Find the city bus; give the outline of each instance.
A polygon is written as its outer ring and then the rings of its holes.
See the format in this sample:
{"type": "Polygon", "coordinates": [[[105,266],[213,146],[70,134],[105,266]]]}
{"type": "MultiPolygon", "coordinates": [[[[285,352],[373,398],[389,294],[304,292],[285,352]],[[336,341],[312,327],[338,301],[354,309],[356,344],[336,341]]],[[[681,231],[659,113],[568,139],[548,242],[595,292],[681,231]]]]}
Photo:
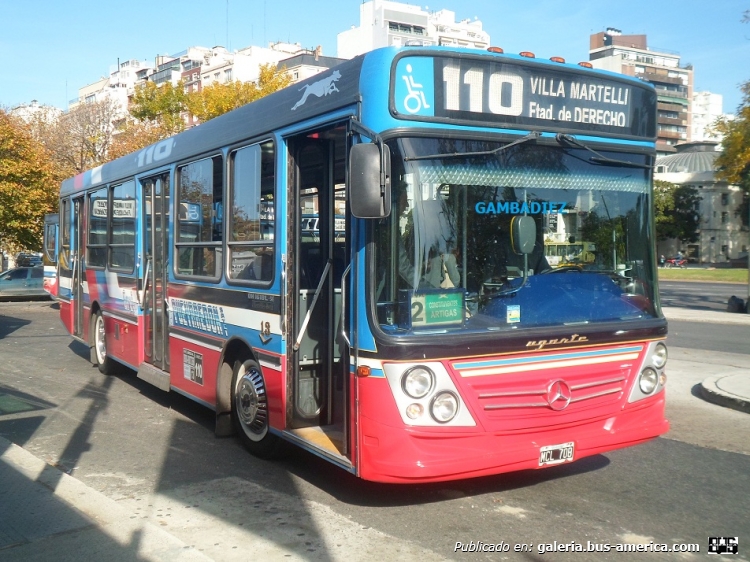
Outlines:
{"type": "Polygon", "coordinates": [[[264,458],[278,455],[281,445],[294,444],[363,479],[389,483],[435,482],[549,467],[651,440],[669,430],[664,412],[667,323],[658,304],[652,195],[657,99],[653,87],[636,79],[554,59],[443,47],[406,47],[377,49],[179,134],[64,181],[60,191],[58,258],[60,317],[72,337],[90,348],[91,361],[106,375],[121,364],[161,390],[182,394],[214,411],[216,436],[236,435],[250,452],[264,458]],[[551,268],[544,258],[543,224],[548,213],[576,212],[586,239],[597,243],[596,269],[551,268]]]}

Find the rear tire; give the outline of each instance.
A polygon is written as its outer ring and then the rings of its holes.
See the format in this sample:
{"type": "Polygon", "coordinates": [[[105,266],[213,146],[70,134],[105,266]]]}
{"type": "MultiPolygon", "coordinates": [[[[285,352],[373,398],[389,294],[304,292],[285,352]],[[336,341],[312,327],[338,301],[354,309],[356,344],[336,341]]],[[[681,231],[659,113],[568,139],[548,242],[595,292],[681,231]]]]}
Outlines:
{"type": "Polygon", "coordinates": [[[269,411],[265,383],[260,366],[253,360],[247,360],[243,362],[235,361],[232,389],[232,419],[240,439],[245,448],[256,456],[267,459],[272,458],[278,454],[280,442],[278,437],[269,432],[269,411]]]}
{"type": "Polygon", "coordinates": [[[105,324],[101,312],[97,312],[92,320],[92,335],[93,351],[92,356],[96,365],[102,374],[109,375],[113,373],[114,362],[109,358],[107,352],[105,324]]]}

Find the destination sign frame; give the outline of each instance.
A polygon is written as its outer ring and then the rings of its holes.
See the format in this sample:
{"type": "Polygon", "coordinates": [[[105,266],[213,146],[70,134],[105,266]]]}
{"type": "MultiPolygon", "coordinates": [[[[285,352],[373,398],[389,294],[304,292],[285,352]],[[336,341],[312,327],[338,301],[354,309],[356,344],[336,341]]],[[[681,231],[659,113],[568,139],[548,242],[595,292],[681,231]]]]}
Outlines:
{"type": "Polygon", "coordinates": [[[419,330],[429,329],[458,328],[463,327],[465,320],[465,291],[461,288],[451,289],[417,289],[401,290],[401,299],[402,303],[400,323],[408,329],[419,330]]]}
{"type": "Polygon", "coordinates": [[[391,70],[390,111],[398,119],[533,130],[552,130],[559,132],[583,133],[654,142],[656,138],[656,92],[650,85],[623,77],[610,76],[582,68],[560,67],[507,57],[443,54],[412,51],[395,58],[391,70]]]}

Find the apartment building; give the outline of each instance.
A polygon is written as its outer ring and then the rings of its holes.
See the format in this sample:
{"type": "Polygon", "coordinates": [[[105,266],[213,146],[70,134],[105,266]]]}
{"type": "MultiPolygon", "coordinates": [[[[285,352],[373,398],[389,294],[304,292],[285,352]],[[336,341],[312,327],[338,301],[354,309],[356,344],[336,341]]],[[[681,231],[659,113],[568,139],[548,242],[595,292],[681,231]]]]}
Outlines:
{"type": "Polygon", "coordinates": [[[653,84],[656,89],[658,97],[657,114],[657,151],[661,156],[676,153],[675,145],[691,141],[691,127],[693,88],[694,81],[692,65],[680,66],[680,54],[663,49],[653,49],[648,47],[646,35],[623,35],[619,29],[609,28],[607,30],[590,36],[589,62],[595,67],[630,76],[634,76],[653,84]]]}
{"type": "Polygon", "coordinates": [[[692,132],[691,137],[692,141],[710,141],[721,142],[722,138],[715,130],[714,126],[718,118],[730,120],[734,118],[734,114],[729,114],[723,113],[723,95],[706,91],[704,92],[694,92],[692,103],[692,132]]]}
{"type": "Polygon", "coordinates": [[[417,6],[384,0],[371,0],[360,5],[360,24],[337,35],[337,57],[348,59],[380,47],[414,45],[449,45],[469,48],[484,49],[490,46],[490,35],[483,30],[481,21],[468,19],[457,21],[455,13],[449,10],[430,12],[417,6]]]}

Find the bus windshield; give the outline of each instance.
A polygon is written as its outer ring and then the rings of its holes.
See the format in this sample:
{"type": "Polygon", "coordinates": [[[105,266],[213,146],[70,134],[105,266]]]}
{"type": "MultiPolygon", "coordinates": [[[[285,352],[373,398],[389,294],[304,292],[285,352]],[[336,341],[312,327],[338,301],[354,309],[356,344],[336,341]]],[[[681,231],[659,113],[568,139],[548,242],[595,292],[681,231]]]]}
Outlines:
{"type": "Polygon", "coordinates": [[[388,141],[392,152],[392,213],[375,225],[374,239],[375,263],[374,291],[379,328],[387,333],[403,335],[442,331],[501,331],[543,326],[570,326],[656,317],[655,266],[652,244],[650,155],[599,150],[603,158],[592,159],[585,147],[524,142],[500,151],[501,142],[426,138],[402,138],[388,141]],[[511,242],[512,220],[525,215],[534,218],[535,236],[522,254],[511,242]]]}

